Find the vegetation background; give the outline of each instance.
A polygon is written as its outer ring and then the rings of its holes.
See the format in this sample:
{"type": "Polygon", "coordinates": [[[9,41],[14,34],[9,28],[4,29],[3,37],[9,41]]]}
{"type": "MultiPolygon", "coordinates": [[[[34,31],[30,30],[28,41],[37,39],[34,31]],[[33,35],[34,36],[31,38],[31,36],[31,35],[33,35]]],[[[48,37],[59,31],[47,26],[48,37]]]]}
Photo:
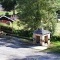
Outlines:
{"type": "Polygon", "coordinates": [[[3,31],[10,35],[19,36],[17,37],[27,38],[27,40],[32,40],[33,31],[39,28],[43,28],[48,30],[51,31],[51,43],[52,47],[51,45],[49,49],[51,51],[56,51],[57,52],[58,51],[59,53],[60,47],[60,22],[56,22],[58,21],[57,17],[57,13],[60,14],[59,11],[60,13],[60,0],[0,0],[1,3],[4,10],[5,11],[0,11],[0,15],[6,15],[6,12],[10,14],[8,15],[17,15],[19,18],[15,21],[12,23],[14,24],[9,25],[5,25],[7,24],[0,23],[0,27],[4,27],[0,29],[4,30],[3,31]],[[12,25],[13,25],[13,29],[12,26],[12,25]]]}

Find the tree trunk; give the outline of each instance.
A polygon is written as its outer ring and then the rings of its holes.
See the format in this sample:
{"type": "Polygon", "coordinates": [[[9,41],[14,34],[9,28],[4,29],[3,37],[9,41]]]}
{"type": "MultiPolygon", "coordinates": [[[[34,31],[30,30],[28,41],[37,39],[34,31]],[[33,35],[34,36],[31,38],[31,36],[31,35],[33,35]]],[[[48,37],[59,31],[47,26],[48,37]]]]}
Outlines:
{"type": "Polygon", "coordinates": [[[13,8],[13,14],[15,17],[15,8],[13,8]]]}

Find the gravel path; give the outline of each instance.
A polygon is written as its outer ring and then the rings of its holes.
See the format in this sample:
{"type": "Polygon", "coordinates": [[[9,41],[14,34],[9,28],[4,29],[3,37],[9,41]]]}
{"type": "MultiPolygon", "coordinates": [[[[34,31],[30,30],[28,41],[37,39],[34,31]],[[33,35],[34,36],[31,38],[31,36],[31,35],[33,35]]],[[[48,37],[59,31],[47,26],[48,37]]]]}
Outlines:
{"type": "Polygon", "coordinates": [[[0,60],[60,60],[60,54],[57,54],[45,52],[39,52],[39,50],[31,49],[33,48],[28,47],[28,45],[21,41],[20,42],[18,38],[11,37],[7,37],[5,38],[0,38],[0,60]]]}

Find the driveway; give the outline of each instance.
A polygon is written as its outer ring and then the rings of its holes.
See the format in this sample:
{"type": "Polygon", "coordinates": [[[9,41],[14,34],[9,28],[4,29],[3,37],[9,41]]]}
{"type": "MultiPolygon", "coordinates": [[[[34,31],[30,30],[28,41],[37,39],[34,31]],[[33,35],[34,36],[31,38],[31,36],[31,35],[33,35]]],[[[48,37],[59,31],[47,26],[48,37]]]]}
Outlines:
{"type": "Polygon", "coordinates": [[[39,50],[34,50],[36,49],[31,48],[31,46],[19,40],[21,40],[21,39],[14,37],[3,37],[5,38],[0,38],[0,60],[60,60],[60,54],[56,54],[47,52],[39,52],[39,50]],[[30,47],[29,48],[29,46],[30,46],[30,47]]]}

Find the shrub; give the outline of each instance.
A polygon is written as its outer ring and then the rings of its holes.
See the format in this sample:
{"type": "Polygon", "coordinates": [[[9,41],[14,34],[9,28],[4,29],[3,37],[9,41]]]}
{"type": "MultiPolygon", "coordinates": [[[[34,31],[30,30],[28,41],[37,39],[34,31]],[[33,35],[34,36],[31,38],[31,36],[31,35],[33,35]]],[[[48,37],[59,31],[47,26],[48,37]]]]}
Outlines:
{"type": "Polygon", "coordinates": [[[3,31],[9,34],[13,33],[12,32],[12,28],[4,26],[1,26],[1,31],[3,31]]]}
{"type": "Polygon", "coordinates": [[[32,31],[24,30],[18,30],[14,31],[14,35],[15,34],[19,36],[26,37],[31,37],[32,35],[32,31]]]}

